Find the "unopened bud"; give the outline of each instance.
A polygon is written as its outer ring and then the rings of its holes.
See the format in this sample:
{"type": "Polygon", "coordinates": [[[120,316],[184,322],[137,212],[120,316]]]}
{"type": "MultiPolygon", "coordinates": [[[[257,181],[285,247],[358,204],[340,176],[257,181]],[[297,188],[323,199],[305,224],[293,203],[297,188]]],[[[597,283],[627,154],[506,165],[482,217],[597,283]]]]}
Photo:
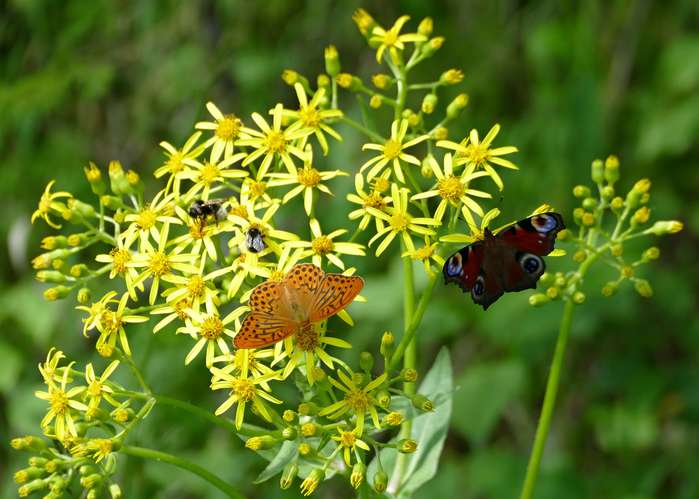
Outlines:
{"type": "Polygon", "coordinates": [[[626,201],[628,206],[632,209],[636,208],[641,202],[641,197],[648,192],[651,186],[650,180],[646,179],[642,179],[637,181],[627,195],[626,201]]]}
{"type": "Polygon", "coordinates": [[[279,442],[275,438],[269,435],[264,435],[260,436],[255,436],[248,439],[245,444],[246,448],[253,450],[262,450],[269,449],[275,446],[279,442]]]}
{"type": "Polygon", "coordinates": [[[438,50],[440,49],[444,42],[445,38],[441,36],[432,38],[427,41],[429,42],[422,44],[421,50],[424,56],[428,57],[434,54],[438,50]]]}
{"type": "Polygon", "coordinates": [[[293,427],[285,427],[282,431],[282,437],[286,440],[294,440],[297,438],[298,434],[297,430],[293,427]]]}
{"type": "Polygon", "coordinates": [[[312,402],[304,402],[298,405],[298,414],[305,416],[313,415],[317,414],[318,410],[318,406],[312,402]]]}
{"type": "Polygon", "coordinates": [[[376,492],[381,493],[386,490],[388,481],[388,477],[386,473],[383,469],[379,469],[376,473],[374,478],[373,487],[376,492]]]}
{"type": "Polygon", "coordinates": [[[358,91],[362,87],[362,83],[361,79],[348,73],[339,73],[336,77],[336,81],[340,87],[348,89],[351,91],[358,91]]]}
{"type": "Polygon", "coordinates": [[[618,196],[613,198],[610,204],[611,207],[613,211],[618,212],[622,210],[624,205],[624,199],[618,196]]]}
{"type": "Polygon", "coordinates": [[[416,408],[426,412],[431,412],[434,408],[431,400],[421,394],[417,394],[413,396],[412,401],[413,406],[416,408]]]}
{"type": "Polygon", "coordinates": [[[295,421],[297,416],[295,411],[287,409],[283,412],[282,417],[285,422],[291,423],[295,421]]]}
{"type": "Polygon", "coordinates": [[[69,295],[71,291],[71,287],[61,286],[55,286],[44,291],[43,295],[46,300],[50,301],[54,301],[65,298],[69,295]]]}
{"type": "Polygon", "coordinates": [[[404,422],[405,418],[401,413],[396,411],[392,411],[387,414],[384,418],[385,423],[390,426],[399,426],[404,422]]]}
{"type": "Polygon", "coordinates": [[[683,229],[683,223],[675,220],[671,220],[667,221],[658,221],[653,224],[654,225],[647,229],[642,233],[647,234],[661,235],[668,234],[673,234],[679,232],[683,229]]]}
{"type": "Polygon", "coordinates": [[[590,211],[595,209],[596,208],[598,204],[597,199],[596,199],[592,197],[588,197],[584,199],[582,203],[582,207],[586,210],[590,211]]]}
{"type": "Polygon", "coordinates": [[[448,130],[447,128],[442,126],[443,127],[438,127],[434,132],[434,136],[435,140],[446,140],[448,137],[448,130]]]}
{"type": "Polygon", "coordinates": [[[306,423],[301,426],[301,434],[305,437],[311,437],[315,436],[318,430],[318,425],[314,424],[316,423],[308,422],[310,423],[306,423]]]}
{"type": "Polygon", "coordinates": [[[414,382],[416,381],[418,377],[418,373],[415,369],[411,368],[406,368],[401,371],[401,377],[404,382],[414,382]]]}
{"type": "Polygon", "coordinates": [[[437,94],[432,93],[428,93],[423,99],[421,106],[421,111],[426,114],[430,114],[433,113],[438,102],[437,94]]]}
{"type": "Polygon", "coordinates": [[[541,293],[536,293],[538,294],[531,295],[528,300],[530,305],[537,307],[545,304],[550,302],[550,298],[546,295],[541,293]]]}
{"type": "Polygon", "coordinates": [[[67,278],[64,274],[58,271],[52,270],[41,270],[36,273],[36,279],[40,282],[44,282],[58,284],[66,282],[67,278]]]}
{"type": "Polygon", "coordinates": [[[395,340],[394,336],[389,330],[383,333],[381,341],[380,349],[380,353],[385,357],[389,357],[393,350],[395,340]]]}
{"type": "Polygon", "coordinates": [[[298,474],[299,469],[296,463],[292,462],[287,465],[284,469],[281,476],[280,481],[280,487],[282,490],[286,490],[290,488],[295,478],[298,474]]]}
{"type": "Polygon", "coordinates": [[[84,172],[87,179],[91,186],[92,192],[99,196],[100,196],[106,192],[106,185],[102,177],[101,172],[94,162],[90,162],[87,167],[84,167],[84,172]]]}
{"type": "Polygon", "coordinates": [[[367,351],[363,351],[365,352],[361,352],[359,360],[360,368],[365,371],[371,371],[374,365],[374,359],[372,354],[367,351]]]}
{"type": "Polygon", "coordinates": [[[430,36],[433,30],[433,19],[430,17],[425,17],[419,24],[417,30],[418,34],[428,37],[430,36]]]}
{"type": "Polygon", "coordinates": [[[118,196],[124,195],[130,193],[130,187],[122,166],[120,162],[115,160],[111,160],[108,167],[110,182],[110,188],[113,193],[118,196]]]}
{"type": "Polygon", "coordinates": [[[325,68],[326,72],[332,77],[336,77],[341,71],[338,51],[334,45],[330,45],[324,49],[325,68]]]}
{"type": "Polygon", "coordinates": [[[572,299],[573,303],[578,304],[578,305],[584,303],[586,299],[586,295],[582,292],[581,291],[577,291],[573,294],[572,299]]]}
{"type": "Polygon", "coordinates": [[[613,155],[609,155],[605,161],[604,178],[611,186],[619,180],[619,161],[617,157],[613,155]]]}
{"type": "Polygon", "coordinates": [[[576,185],[573,189],[573,195],[577,198],[584,198],[589,197],[591,192],[589,188],[589,187],[582,185],[576,185]]]}
{"type": "Polygon", "coordinates": [[[457,84],[463,81],[464,75],[463,71],[459,69],[454,69],[452,68],[442,73],[440,77],[439,82],[446,85],[452,85],[457,84]]]}
{"type": "Polygon", "coordinates": [[[363,482],[366,474],[366,465],[362,462],[358,462],[353,466],[350,478],[350,482],[353,488],[358,489],[363,482]]]}
{"type": "Polygon", "coordinates": [[[653,289],[648,281],[644,279],[636,279],[634,283],[635,288],[638,293],[643,297],[648,298],[652,297],[653,293],[653,289]]]}
{"type": "Polygon", "coordinates": [[[644,252],[642,256],[643,260],[647,261],[654,260],[658,259],[660,255],[660,251],[659,248],[655,247],[651,247],[644,251],[644,252]]]}
{"type": "Polygon", "coordinates": [[[389,392],[386,390],[380,390],[377,394],[376,396],[376,400],[379,406],[385,409],[389,407],[391,401],[391,397],[389,392]]]}
{"type": "Polygon", "coordinates": [[[598,184],[602,183],[604,179],[604,165],[601,159],[596,159],[592,162],[591,169],[591,176],[593,181],[598,184]]]}
{"type": "Polygon", "coordinates": [[[375,94],[373,95],[372,95],[369,101],[369,105],[372,109],[376,109],[380,108],[383,102],[383,99],[381,95],[375,94]]]}
{"type": "Polygon", "coordinates": [[[417,442],[412,439],[402,439],[397,442],[397,450],[402,453],[408,454],[413,453],[417,450],[417,442]]]}
{"type": "Polygon", "coordinates": [[[382,90],[387,88],[391,85],[393,81],[391,77],[387,75],[382,73],[372,75],[372,82],[375,87],[382,90]]]}
{"type": "Polygon", "coordinates": [[[465,109],[468,104],[469,98],[467,94],[463,93],[457,96],[447,107],[446,114],[448,118],[453,119],[459,116],[461,112],[465,109]]]}

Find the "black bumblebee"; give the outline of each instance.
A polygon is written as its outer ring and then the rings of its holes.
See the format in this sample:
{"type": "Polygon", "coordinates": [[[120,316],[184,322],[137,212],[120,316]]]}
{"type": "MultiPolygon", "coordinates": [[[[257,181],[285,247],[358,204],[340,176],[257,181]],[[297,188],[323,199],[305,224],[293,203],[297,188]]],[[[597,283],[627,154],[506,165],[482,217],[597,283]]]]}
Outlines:
{"type": "Polygon", "coordinates": [[[221,199],[216,199],[207,201],[199,200],[195,200],[191,205],[187,213],[194,219],[198,220],[202,226],[206,223],[207,218],[212,217],[218,222],[226,218],[228,214],[228,209],[225,205],[225,201],[221,199]]]}
{"type": "Polygon", "coordinates": [[[250,227],[246,233],[245,239],[245,243],[248,250],[253,253],[258,253],[264,250],[267,246],[264,241],[264,237],[261,231],[254,227],[250,227]]]}

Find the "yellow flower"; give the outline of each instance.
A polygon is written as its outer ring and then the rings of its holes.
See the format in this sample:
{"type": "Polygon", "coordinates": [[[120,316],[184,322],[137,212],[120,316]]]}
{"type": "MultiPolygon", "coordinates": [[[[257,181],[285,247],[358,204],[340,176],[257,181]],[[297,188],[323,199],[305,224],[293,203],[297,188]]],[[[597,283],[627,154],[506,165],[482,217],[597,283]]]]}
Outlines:
{"type": "Polygon", "coordinates": [[[271,197],[267,191],[268,187],[267,182],[257,180],[247,177],[249,178],[244,179],[241,189],[240,200],[240,204],[246,205],[248,201],[252,203],[257,207],[261,208],[265,208],[278,201],[276,199],[271,197]]]}
{"type": "MultiPolygon", "coordinates": [[[[281,244],[281,253],[277,262],[256,262],[252,264],[244,262],[240,264],[252,275],[265,278],[266,280],[279,281],[283,280],[284,276],[291,270],[302,257],[303,249],[297,249],[292,252],[292,248],[285,244],[281,244]]],[[[246,301],[246,296],[243,294],[242,301],[246,301]]]]}
{"type": "MultiPolygon", "coordinates": [[[[317,139],[323,151],[324,156],[328,154],[328,144],[324,132],[328,134],[337,140],[342,142],[342,137],[324,122],[342,117],[343,113],[338,109],[319,109],[323,104],[325,100],[325,88],[319,88],[315,93],[309,103],[304,87],[301,83],[295,82],[294,87],[299,103],[299,111],[284,110],[283,114],[296,120],[300,123],[303,128],[310,129],[317,139]]],[[[303,147],[308,136],[303,136],[298,147],[303,147]]]]}
{"type": "Polygon", "coordinates": [[[401,235],[403,241],[405,246],[408,251],[414,251],[414,245],[411,238],[410,233],[411,232],[424,236],[434,235],[434,231],[425,226],[434,226],[440,223],[432,218],[414,217],[408,213],[408,189],[399,189],[396,184],[392,184],[391,189],[392,194],[393,206],[386,209],[388,213],[383,212],[373,208],[367,208],[368,211],[375,216],[383,219],[388,225],[379,231],[369,242],[369,247],[375,241],[385,236],[384,240],[380,243],[376,250],[376,256],[380,256],[397,235],[401,235]]]}
{"type": "MultiPolygon", "coordinates": [[[[259,378],[271,374],[274,370],[261,362],[274,357],[274,349],[238,349],[233,352],[214,357],[213,364],[224,362],[228,363],[219,371],[229,374],[236,375],[240,377],[247,378],[249,373],[254,378],[259,378]]],[[[266,380],[260,384],[267,392],[271,390],[266,380]]]]}
{"type": "Polygon", "coordinates": [[[344,255],[365,256],[362,244],[343,242],[337,242],[333,240],[348,231],[345,229],[338,229],[326,235],[322,232],[320,225],[317,219],[314,218],[310,220],[310,229],[313,237],[312,241],[291,241],[286,243],[289,247],[296,248],[304,248],[301,259],[312,256],[312,262],[317,266],[322,267],[322,259],[326,258],[337,267],[344,270],[345,266],[339,255],[344,255]]]}
{"type": "MultiPolygon", "coordinates": [[[[168,304],[178,303],[184,300],[187,302],[187,308],[192,310],[199,311],[201,303],[210,302],[216,302],[218,290],[213,284],[214,272],[204,275],[201,270],[195,273],[184,275],[171,275],[163,279],[169,283],[174,285],[163,292],[163,296],[168,304]]],[[[161,328],[154,328],[154,332],[161,328]]],[[[154,309],[151,313],[155,313],[154,309]]]]}
{"type": "Polygon", "coordinates": [[[166,279],[173,275],[173,271],[177,270],[184,273],[192,274],[197,272],[197,268],[190,263],[194,256],[190,254],[177,254],[177,248],[173,248],[169,254],[165,252],[168,240],[169,224],[165,224],[160,231],[159,238],[158,247],[154,248],[147,240],[145,246],[145,251],[135,255],[133,261],[128,264],[130,266],[144,269],[134,283],[134,286],[140,284],[148,278],[152,278],[151,289],[149,295],[149,304],[154,304],[157,296],[161,279],[166,279]]]}
{"type": "Polygon", "coordinates": [[[217,242],[213,238],[221,233],[231,230],[232,224],[227,221],[216,221],[216,223],[205,223],[198,219],[194,219],[181,206],[175,206],[175,212],[178,217],[188,228],[188,232],[169,241],[168,244],[175,247],[174,253],[181,253],[188,249],[187,253],[196,256],[197,261],[201,256],[201,265],[205,264],[207,257],[215,262],[218,258],[216,247],[217,242]]]}
{"type": "Polygon", "coordinates": [[[426,37],[418,33],[400,34],[402,27],[411,17],[404,15],[399,18],[388,31],[379,26],[373,28],[369,42],[373,44],[380,44],[377,50],[376,57],[377,62],[381,63],[384,51],[388,49],[390,53],[393,63],[398,64],[400,60],[399,51],[403,51],[405,47],[404,42],[421,42],[426,41],[426,37]]]}
{"type": "Polygon", "coordinates": [[[362,382],[357,383],[354,379],[361,378],[365,378],[366,374],[357,376],[353,372],[349,371],[349,376],[339,369],[336,371],[338,380],[328,376],[329,382],[336,388],[345,394],[343,399],[324,408],[318,414],[334,419],[338,418],[351,411],[356,417],[356,423],[355,430],[359,436],[364,432],[365,413],[369,412],[375,429],[380,431],[381,427],[377,410],[377,406],[374,396],[374,391],[384,383],[387,378],[386,372],[375,379],[362,386],[362,382]]]}
{"type": "Polygon", "coordinates": [[[88,451],[92,453],[92,457],[94,458],[97,463],[106,458],[113,452],[114,445],[112,439],[99,438],[91,439],[85,444],[88,451]]]}
{"type": "Polygon", "coordinates": [[[36,391],[34,395],[38,398],[49,402],[50,408],[48,412],[42,420],[41,425],[46,433],[49,425],[54,422],[54,434],[57,439],[63,441],[68,435],[77,436],[78,434],[75,425],[73,411],[86,411],[88,407],[74,398],[85,390],[85,386],[75,386],[66,391],[70,369],[73,363],[70,363],[64,370],[60,385],[53,384],[49,384],[48,388],[48,392],[42,391],[36,391]]]}
{"type": "MultiPolygon", "coordinates": [[[[59,382],[62,380],[63,374],[58,372],[59,368],[58,365],[62,359],[66,358],[63,352],[52,347],[47,354],[46,360],[43,364],[39,364],[38,368],[46,384],[51,385],[55,381],[59,382]]],[[[61,370],[65,370],[65,368],[60,368],[61,370]]]]}
{"type": "Polygon", "coordinates": [[[308,496],[312,494],[315,490],[319,484],[325,477],[325,470],[318,468],[314,468],[309,474],[300,485],[300,490],[303,496],[308,496]]]}
{"type": "Polygon", "coordinates": [[[297,240],[298,236],[290,232],[275,229],[272,224],[274,216],[281,206],[277,203],[273,204],[267,208],[261,217],[257,216],[251,202],[245,205],[241,205],[241,210],[230,211],[228,219],[235,225],[239,227],[239,231],[237,231],[235,236],[229,240],[228,245],[232,249],[237,247],[241,253],[250,253],[247,249],[245,241],[248,232],[252,229],[259,231],[262,238],[267,247],[276,253],[280,253],[279,245],[277,241],[288,241],[297,240]]]}
{"type": "Polygon", "coordinates": [[[340,170],[330,171],[319,171],[310,164],[310,151],[308,160],[302,169],[298,170],[294,167],[293,171],[286,173],[273,173],[269,175],[274,179],[267,184],[271,187],[294,184],[298,184],[285,194],[282,199],[282,203],[286,203],[294,197],[302,193],[304,194],[304,207],[306,214],[310,216],[313,205],[313,191],[316,189],[332,196],[332,192],[324,185],[321,182],[334,178],[341,175],[347,175],[347,173],[340,170]]]}
{"type": "Polygon", "coordinates": [[[109,253],[97,255],[94,260],[111,265],[109,277],[111,280],[117,275],[122,276],[127,284],[127,288],[132,292],[131,297],[134,301],[136,298],[135,289],[137,286],[140,291],[144,290],[143,285],[133,286],[138,277],[138,272],[133,268],[127,265],[132,261],[132,253],[129,248],[125,246],[123,240],[117,238],[117,246],[112,249],[109,253]]]}
{"type": "Polygon", "coordinates": [[[223,335],[234,338],[234,331],[225,327],[248,311],[248,307],[238,307],[226,316],[221,318],[217,309],[212,301],[206,300],[206,315],[192,309],[189,313],[191,320],[187,325],[180,328],[176,331],[188,334],[197,340],[195,344],[185,358],[185,365],[188,365],[200,352],[206,344],[206,366],[211,368],[215,355],[216,346],[224,355],[231,352],[223,335]]]}
{"type": "MultiPolygon", "coordinates": [[[[361,207],[349,213],[349,220],[355,220],[361,217],[358,229],[365,230],[373,216],[375,222],[376,230],[379,231],[384,228],[383,219],[374,216],[368,210],[368,208],[373,208],[383,212],[393,200],[390,196],[383,196],[381,192],[375,189],[367,193],[364,189],[364,179],[361,173],[355,174],[355,187],[356,193],[349,193],[346,199],[352,203],[360,205],[361,207]]],[[[379,178],[387,179],[391,172],[385,171],[379,178]]]]}
{"type": "Polygon", "coordinates": [[[220,161],[211,159],[208,161],[201,162],[196,159],[185,159],[184,162],[192,168],[183,173],[183,177],[190,180],[195,183],[187,192],[186,196],[188,200],[193,201],[196,196],[208,201],[211,188],[216,184],[224,183],[228,179],[240,179],[248,176],[248,172],[240,169],[228,168],[246,156],[246,153],[237,153],[220,161]]]}
{"type": "Polygon", "coordinates": [[[114,292],[110,292],[103,298],[104,304],[113,303],[118,303],[117,309],[113,310],[106,308],[101,314],[99,320],[96,325],[100,335],[96,344],[96,350],[111,354],[115,348],[117,337],[123,350],[126,355],[131,356],[131,352],[125,330],[124,324],[133,323],[139,323],[148,321],[149,317],[127,314],[126,311],[126,306],[129,296],[128,292],[123,294],[120,300],[111,299],[118,293],[114,292]]]}
{"type": "Polygon", "coordinates": [[[332,439],[336,441],[341,448],[343,448],[343,457],[347,466],[351,466],[351,458],[352,452],[356,452],[357,447],[370,452],[370,448],[367,443],[360,439],[361,433],[358,432],[356,428],[354,430],[350,431],[338,428],[338,435],[332,436],[332,439]]]}
{"type": "Polygon", "coordinates": [[[415,249],[411,251],[407,251],[402,254],[403,257],[408,256],[412,259],[423,263],[426,273],[433,274],[431,265],[431,261],[434,261],[440,270],[444,266],[445,260],[437,253],[437,243],[430,243],[429,237],[425,237],[424,246],[415,249]]]}
{"type": "MultiPolygon", "coordinates": [[[[477,241],[483,240],[485,228],[489,227],[490,222],[500,214],[500,210],[495,207],[484,214],[482,218],[479,226],[475,224],[475,221],[470,220],[466,220],[471,232],[470,234],[454,233],[446,235],[441,237],[439,241],[453,243],[463,243],[470,244],[477,241]]],[[[494,233],[498,233],[495,229],[494,233]]]]}
{"type": "Polygon", "coordinates": [[[384,144],[368,143],[361,148],[364,150],[376,150],[382,153],[366,162],[360,167],[360,173],[371,166],[367,176],[367,181],[378,175],[383,168],[390,163],[393,167],[397,179],[401,182],[405,182],[405,180],[401,166],[401,161],[415,165],[420,167],[420,161],[415,157],[404,152],[405,149],[426,140],[429,136],[425,135],[420,136],[403,143],[408,127],[408,121],[404,119],[399,121],[393,121],[391,128],[391,136],[384,144]]]}
{"type": "Polygon", "coordinates": [[[266,391],[257,386],[270,380],[278,378],[278,372],[274,371],[263,376],[257,377],[252,379],[244,376],[237,377],[227,373],[215,367],[211,367],[213,378],[210,386],[212,390],[225,389],[229,389],[229,397],[216,409],[215,414],[220,415],[227,411],[232,405],[237,404],[235,416],[235,423],[238,430],[241,427],[244,419],[245,410],[247,403],[252,403],[257,413],[266,420],[272,422],[272,417],[264,401],[268,401],[277,404],[283,403],[282,401],[276,398],[266,391]]]}
{"type": "Polygon", "coordinates": [[[230,158],[234,152],[234,147],[239,139],[247,137],[245,133],[247,129],[243,126],[242,121],[232,114],[224,115],[212,101],[206,104],[207,109],[216,122],[198,122],[195,126],[196,129],[214,131],[214,136],[207,140],[204,145],[205,149],[213,145],[210,158],[212,162],[216,162],[223,156],[224,160],[230,158]]]}
{"type": "Polygon", "coordinates": [[[274,159],[279,157],[289,172],[294,172],[294,165],[291,154],[304,161],[305,157],[303,150],[292,142],[313,133],[312,129],[303,127],[299,121],[284,130],[281,129],[283,108],[282,104],[277,104],[272,113],[273,120],[271,128],[263,117],[257,113],[252,114],[253,119],[262,131],[250,130],[249,134],[251,138],[239,141],[241,145],[251,146],[254,150],[243,160],[243,167],[264,156],[257,175],[257,180],[262,180],[274,159]]]}
{"type": "Polygon", "coordinates": [[[184,175],[187,166],[184,160],[187,159],[191,160],[199,157],[206,147],[205,143],[194,148],[201,135],[201,132],[196,132],[191,135],[182,148],[178,150],[171,143],[164,141],[160,142],[160,146],[165,150],[165,154],[167,158],[164,164],[157,169],[154,174],[157,179],[169,173],[169,177],[164,191],[167,192],[172,188],[172,192],[179,197],[181,180],[186,177],[184,175]]]}
{"type": "Polygon", "coordinates": [[[56,180],[52,180],[47,185],[40,199],[37,210],[34,211],[31,218],[31,222],[34,223],[37,218],[43,218],[47,224],[53,228],[58,229],[62,227],[61,225],[55,223],[49,218],[49,214],[53,211],[55,213],[60,213],[67,209],[65,204],[56,200],[60,198],[72,198],[72,195],[68,192],[62,191],[51,193],[50,190],[56,180]]]}
{"type": "Polygon", "coordinates": [[[157,223],[167,223],[182,224],[180,220],[172,216],[172,206],[174,197],[173,193],[167,194],[163,191],[159,191],[150,203],[146,204],[138,213],[133,213],[127,214],[124,218],[126,222],[131,222],[128,228],[120,234],[119,239],[123,242],[123,247],[130,248],[136,238],[140,238],[140,242],[139,246],[142,251],[150,236],[157,242],[159,235],[157,227],[157,223]]]}
{"type": "MultiPolygon", "coordinates": [[[[181,300],[173,302],[169,302],[164,306],[158,307],[149,312],[153,315],[165,315],[165,317],[158,322],[153,329],[153,333],[156,333],[171,323],[174,319],[178,318],[183,322],[190,317],[189,312],[191,306],[190,301],[186,298],[181,299],[181,300]]],[[[179,289],[177,288],[169,288],[166,292],[172,289],[179,289]]]]}
{"type": "Polygon", "coordinates": [[[437,180],[436,188],[412,196],[411,200],[416,200],[439,196],[441,200],[434,213],[434,219],[441,223],[447,206],[450,204],[455,207],[463,204],[464,217],[473,220],[469,210],[483,217],[483,211],[480,205],[471,197],[488,198],[492,197],[489,193],[468,188],[472,179],[488,175],[484,171],[476,172],[469,168],[458,176],[453,173],[452,155],[447,153],[444,158],[444,172],[440,169],[434,158],[428,162],[437,180]]]}
{"type": "Polygon", "coordinates": [[[88,405],[88,409],[96,409],[99,405],[102,398],[108,401],[113,407],[117,407],[121,404],[112,397],[113,389],[105,383],[105,382],[117,368],[120,362],[114,359],[107,367],[99,378],[96,377],[92,363],[88,363],[85,370],[85,377],[87,384],[86,395],[89,400],[88,405]]]}
{"type": "Polygon", "coordinates": [[[469,136],[460,143],[444,140],[437,142],[437,146],[442,147],[456,151],[457,155],[454,159],[454,165],[459,166],[465,164],[474,170],[481,168],[484,169],[501,191],[504,186],[503,181],[490,163],[511,169],[519,169],[514,163],[501,157],[519,151],[515,146],[508,146],[491,149],[491,144],[499,132],[501,126],[497,123],[490,130],[481,142],[479,139],[478,132],[474,129],[472,129],[469,136]]]}

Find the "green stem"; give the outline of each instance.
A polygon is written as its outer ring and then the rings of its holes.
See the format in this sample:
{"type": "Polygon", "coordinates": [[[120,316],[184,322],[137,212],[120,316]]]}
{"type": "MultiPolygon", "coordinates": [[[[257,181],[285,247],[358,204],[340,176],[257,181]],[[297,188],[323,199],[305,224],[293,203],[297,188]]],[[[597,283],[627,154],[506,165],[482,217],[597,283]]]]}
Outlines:
{"type": "MultiPolygon", "coordinates": [[[[536,482],[544,449],[549,431],[559,385],[561,371],[565,355],[566,348],[572,324],[572,318],[575,305],[572,300],[568,299],[565,304],[548,379],[542,408],[528,465],[520,499],[531,499],[536,482]]],[[[599,257],[599,253],[593,253],[588,256],[586,260],[582,262],[571,284],[571,296],[585,275],[594,261],[599,257]]]]}
{"type": "Polygon", "coordinates": [[[199,476],[221,491],[229,497],[243,499],[246,497],[230,485],[204,468],[194,463],[174,455],[157,450],[133,446],[123,446],[120,450],[121,453],[129,455],[168,463],[193,473],[199,476]]]}

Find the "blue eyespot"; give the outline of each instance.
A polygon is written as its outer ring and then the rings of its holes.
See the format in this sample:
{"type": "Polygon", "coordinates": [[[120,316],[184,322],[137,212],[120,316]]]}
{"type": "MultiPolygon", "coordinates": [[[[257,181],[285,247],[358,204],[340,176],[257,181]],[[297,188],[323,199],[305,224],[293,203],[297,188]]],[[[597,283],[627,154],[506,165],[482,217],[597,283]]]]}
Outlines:
{"type": "Polygon", "coordinates": [[[543,260],[539,257],[535,255],[528,253],[524,253],[519,259],[520,265],[524,271],[530,274],[536,274],[542,270],[543,264],[543,260]]]}
{"type": "Polygon", "coordinates": [[[457,275],[461,274],[462,268],[462,258],[460,253],[457,253],[448,259],[446,268],[447,274],[451,277],[457,276],[457,275]]]}
{"type": "Polygon", "coordinates": [[[472,289],[472,293],[474,297],[479,297],[483,295],[484,293],[484,280],[482,275],[479,275],[472,289]]]}
{"type": "Polygon", "coordinates": [[[557,226],[557,222],[555,218],[549,215],[544,214],[540,214],[531,218],[531,223],[534,228],[539,232],[547,232],[553,229],[557,226]]]}

